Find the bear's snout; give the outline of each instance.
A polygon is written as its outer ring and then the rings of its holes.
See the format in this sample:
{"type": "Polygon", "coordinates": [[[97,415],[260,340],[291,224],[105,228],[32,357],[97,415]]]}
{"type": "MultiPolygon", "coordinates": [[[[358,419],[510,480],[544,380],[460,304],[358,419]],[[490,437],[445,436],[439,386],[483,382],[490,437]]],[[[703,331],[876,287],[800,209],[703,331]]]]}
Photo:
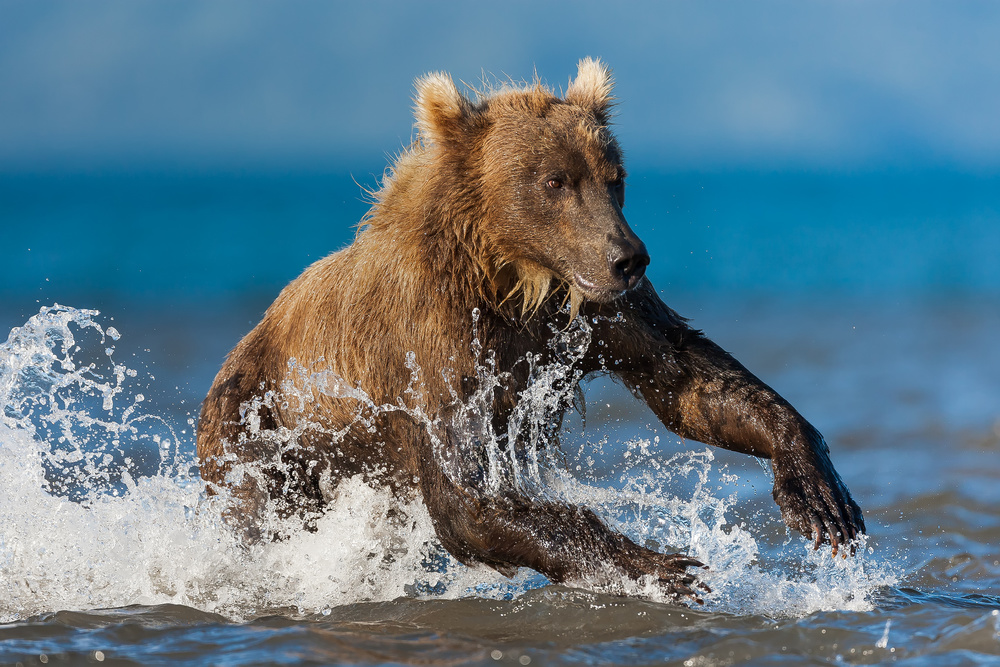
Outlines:
{"type": "Polygon", "coordinates": [[[608,261],[611,274],[625,285],[625,289],[631,289],[637,284],[644,274],[646,266],[650,264],[650,258],[644,244],[636,238],[634,243],[623,242],[619,243],[614,243],[608,253],[608,261]]]}

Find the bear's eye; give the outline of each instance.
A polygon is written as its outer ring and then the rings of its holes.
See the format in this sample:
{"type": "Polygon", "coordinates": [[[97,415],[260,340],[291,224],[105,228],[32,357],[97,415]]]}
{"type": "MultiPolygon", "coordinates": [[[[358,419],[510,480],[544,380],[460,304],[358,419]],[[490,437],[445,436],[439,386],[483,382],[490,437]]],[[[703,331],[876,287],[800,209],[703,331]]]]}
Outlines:
{"type": "Polygon", "coordinates": [[[625,197],[624,178],[620,174],[615,180],[611,182],[611,186],[612,194],[617,201],[620,207],[624,208],[625,202],[625,197]]]}
{"type": "Polygon", "coordinates": [[[546,183],[547,187],[554,190],[561,189],[563,186],[563,181],[557,178],[551,178],[546,183]]]}

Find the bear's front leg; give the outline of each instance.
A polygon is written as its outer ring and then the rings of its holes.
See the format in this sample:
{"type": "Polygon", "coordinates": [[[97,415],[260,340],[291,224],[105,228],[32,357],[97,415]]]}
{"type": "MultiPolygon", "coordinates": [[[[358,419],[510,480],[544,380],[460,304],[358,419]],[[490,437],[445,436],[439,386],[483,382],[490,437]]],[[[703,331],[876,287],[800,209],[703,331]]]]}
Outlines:
{"type": "Polygon", "coordinates": [[[532,500],[513,493],[487,497],[470,488],[454,483],[437,465],[426,466],[420,478],[420,487],[441,544],[463,564],[482,563],[512,577],[518,567],[528,567],[541,573],[555,583],[567,583],[614,594],[630,593],[626,579],[640,584],[653,583],[665,597],[677,601],[689,598],[701,603],[698,592],[710,590],[686,570],[690,567],[703,567],[699,561],[681,554],[662,554],[640,546],[606,526],[591,510],[577,506],[532,500]]]}
{"type": "Polygon", "coordinates": [[[829,543],[835,556],[842,547],[854,541],[866,530],[862,514],[831,462],[828,448],[819,432],[786,401],[715,344],[700,335],[693,335],[670,354],[673,364],[640,374],[632,374],[626,379],[642,396],[666,426],[683,437],[743,453],[771,459],[774,476],[773,497],[780,509],[786,525],[813,539],[817,549],[821,543],[829,543]]]}
{"type": "Polygon", "coordinates": [[[594,336],[606,343],[604,349],[613,362],[592,363],[588,369],[615,372],[635,393],[643,398],[667,428],[683,437],[743,453],[771,459],[774,476],[773,496],[787,525],[813,539],[817,548],[822,543],[830,543],[834,554],[866,531],[861,511],[831,463],[829,451],[821,435],[789,403],[717,345],[689,326],[660,300],[647,279],[637,288],[607,309],[616,311],[614,317],[597,315],[594,336]]]}

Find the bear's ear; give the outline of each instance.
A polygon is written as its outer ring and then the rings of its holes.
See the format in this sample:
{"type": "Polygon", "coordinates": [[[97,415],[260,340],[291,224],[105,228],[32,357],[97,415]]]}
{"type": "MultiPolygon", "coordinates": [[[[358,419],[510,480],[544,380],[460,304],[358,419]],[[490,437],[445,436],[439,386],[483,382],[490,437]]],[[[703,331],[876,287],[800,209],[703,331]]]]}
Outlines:
{"type": "Polygon", "coordinates": [[[593,110],[597,114],[606,118],[609,114],[614,103],[614,99],[612,95],[613,81],[610,68],[602,62],[588,57],[579,62],[577,76],[568,86],[565,96],[567,102],[593,110]]]}
{"type": "Polygon", "coordinates": [[[461,133],[472,111],[471,102],[459,92],[452,79],[447,73],[436,72],[428,74],[416,80],[416,96],[415,113],[419,135],[424,143],[439,144],[461,133]]]}

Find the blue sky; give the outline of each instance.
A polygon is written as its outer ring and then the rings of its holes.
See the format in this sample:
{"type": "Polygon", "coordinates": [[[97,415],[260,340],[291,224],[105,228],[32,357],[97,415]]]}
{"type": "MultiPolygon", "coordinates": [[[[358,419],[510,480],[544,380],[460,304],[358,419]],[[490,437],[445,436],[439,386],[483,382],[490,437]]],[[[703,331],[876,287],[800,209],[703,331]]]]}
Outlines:
{"type": "Polygon", "coordinates": [[[581,56],[605,58],[615,70],[619,102],[618,133],[633,166],[671,170],[732,168],[859,169],[940,167],[975,171],[1000,169],[1000,3],[900,1],[639,2],[373,3],[151,0],[33,2],[0,0],[0,171],[157,167],[199,168],[340,167],[361,160],[377,165],[411,139],[412,80],[426,70],[444,70],[473,85],[486,76],[530,78],[535,70],[552,86],[565,86],[581,56]]]}

